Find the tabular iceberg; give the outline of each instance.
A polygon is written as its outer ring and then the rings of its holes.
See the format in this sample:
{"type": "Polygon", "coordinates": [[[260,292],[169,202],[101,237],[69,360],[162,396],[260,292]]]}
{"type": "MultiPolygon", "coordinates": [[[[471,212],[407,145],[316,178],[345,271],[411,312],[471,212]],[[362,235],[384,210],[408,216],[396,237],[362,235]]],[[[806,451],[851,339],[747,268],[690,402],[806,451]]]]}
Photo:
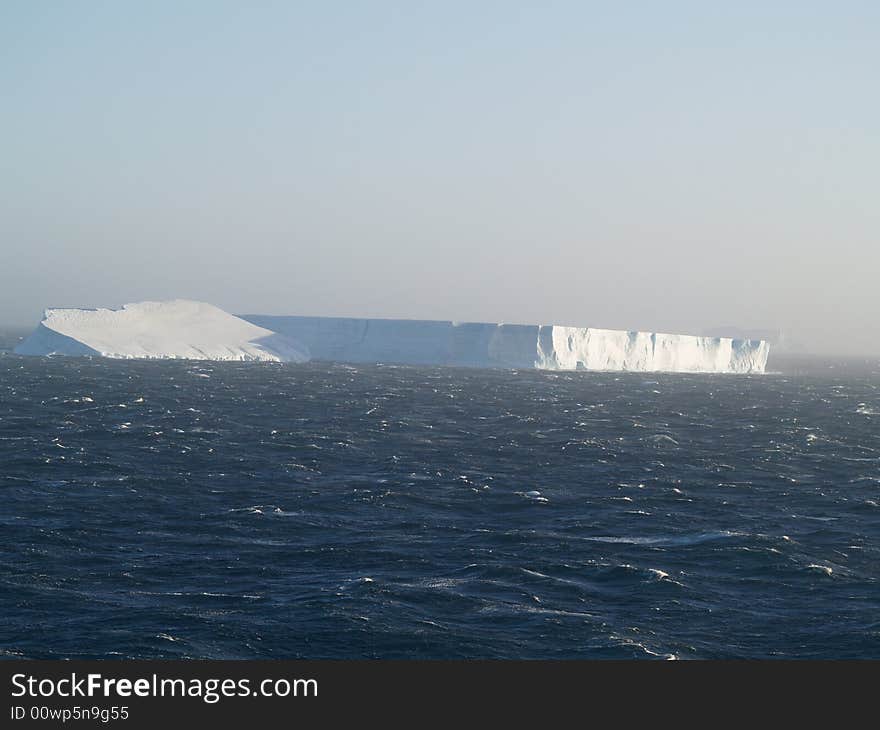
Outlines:
{"type": "Polygon", "coordinates": [[[112,358],[136,358],[302,362],[308,359],[307,350],[289,338],[234,316],[210,304],[186,300],[161,302],[151,301],[125,305],[120,309],[48,309],[36,330],[14,350],[19,355],[94,355],[112,358]]]}
{"type": "Polygon", "coordinates": [[[767,341],[716,337],[612,330],[551,325],[518,325],[432,321],[257,315],[241,315],[250,322],[289,336],[302,343],[315,359],[359,363],[387,363],[565,370],[732,373],[764,373],[769,352],[767,341]]]}
{"type": "Polygon", "coordinates": [[[119,309],[48,309],[36,330],[14,350],[21,355],[89,355],[116,358],[143,358],[304,362],[311,357],[322,360],[359,363],[388,363],[480,367],[659,372],[764,373],[770,347],[766,341],[549,325],[519,325],[433,321],[258,315],[234,316],[212,305],[188,300],[128,304],[119,309]]]}

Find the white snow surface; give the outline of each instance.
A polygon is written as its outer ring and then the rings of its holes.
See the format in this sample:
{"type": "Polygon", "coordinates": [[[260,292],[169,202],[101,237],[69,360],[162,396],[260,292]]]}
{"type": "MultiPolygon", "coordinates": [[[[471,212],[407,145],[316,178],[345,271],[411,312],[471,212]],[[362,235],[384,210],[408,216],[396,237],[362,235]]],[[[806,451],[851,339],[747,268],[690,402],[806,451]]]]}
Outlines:
{"type": "Polygon", "coordinates": [[[111,358],[125,358],[303,362],[308,359],[307,349],[288,337],[251,323],[206,303],[187,300],[149,301],[125,305],[120,309],[48,309],[36,330],[15,349],[16,353],[26,355],[93,355],[111,358]]]}
{"type": "Polygon", "coordinates": [[[518,325],[432,321],[256,315],[242,315],[250,322],[289,336],[306,346],[314,359],[358,363],[389,363],[562,370],[728,373],[764,373],[770,346],[763,340],[613,330],[552,325],[518,325]]]}

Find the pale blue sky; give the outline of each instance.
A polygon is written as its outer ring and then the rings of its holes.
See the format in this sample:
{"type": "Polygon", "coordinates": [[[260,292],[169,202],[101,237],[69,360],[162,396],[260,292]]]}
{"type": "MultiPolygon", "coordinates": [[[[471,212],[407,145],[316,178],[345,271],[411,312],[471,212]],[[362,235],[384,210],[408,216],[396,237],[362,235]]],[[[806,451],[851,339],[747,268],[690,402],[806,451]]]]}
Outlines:
{"type": "Polygon", "coordinates": [[[713,326],[780,327],[812,349],[880,353],[877,319],[880,314],[880,94],[880,4],[873,2],[307,2],[60,2],[0,0],[0,323],[35,324],[45,306],[115,306],[127,301],[180,296],[208,300],[233,312],[379,316],[567,324],[690,332],[713,326]]]}

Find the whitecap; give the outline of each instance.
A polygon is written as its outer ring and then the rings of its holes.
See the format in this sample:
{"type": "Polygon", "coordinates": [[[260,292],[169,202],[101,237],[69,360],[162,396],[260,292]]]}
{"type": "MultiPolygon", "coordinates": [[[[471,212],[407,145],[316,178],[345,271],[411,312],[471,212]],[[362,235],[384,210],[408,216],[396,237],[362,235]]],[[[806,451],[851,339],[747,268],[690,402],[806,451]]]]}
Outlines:
{"type": "Polygon", "coordinates": [[[828,576],[832,576],[833,570],[831,567],[818,564],[811,564],[807,566],[806,565],[807,569],[814,570],[821,572],[828,576]]]}
{"type": "Polygon", "coordinates": [[[583,538],[589,541],[608,543],[616,543],[640,545],[656,545],[661,546],[688,545],[739,536],[743,533],[726,531],[691,534],[656,536],[594,536],[583,538]]]}
{"type": "Polygon", "coordinates": [[[526,574],[541,578],[548,579],[551,577],[547,575],[533,570],[525,568],[520,568],[521,571],[526,574]]]}
{"type": "Polygon", "coordinates": [[[256,505],[247,507],[239,508],[233,508],[226,511],[233,513],[237,512],[245,512],[251,514],[257,514],[261,515],[264,514],[264,508],[270,508],[263,505],[256,505]]]}
{"type": "Polygon", "coordinates": [[[665,443],[677,446],[680,443],[670,436],[666,434],[655,434],[648,437],[648,439],[656,444],[665,443]]]}

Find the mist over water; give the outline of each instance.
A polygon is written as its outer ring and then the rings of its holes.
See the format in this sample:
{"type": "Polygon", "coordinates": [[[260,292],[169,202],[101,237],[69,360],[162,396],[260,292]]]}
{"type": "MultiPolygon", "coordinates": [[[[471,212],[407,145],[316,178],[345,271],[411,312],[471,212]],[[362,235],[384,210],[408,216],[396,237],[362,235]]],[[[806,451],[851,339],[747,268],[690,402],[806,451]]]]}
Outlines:
{"type": "Polygon", "coordinates": [[[370,366],[111,361],[74,358],[26,358],[0,354],[0,521],[5,536],[0,546],[0,651],[11,657],[646,657],[880,657],[880,470],[880,367],[874,365],[763,376],[574,373],[370,366]]]}

